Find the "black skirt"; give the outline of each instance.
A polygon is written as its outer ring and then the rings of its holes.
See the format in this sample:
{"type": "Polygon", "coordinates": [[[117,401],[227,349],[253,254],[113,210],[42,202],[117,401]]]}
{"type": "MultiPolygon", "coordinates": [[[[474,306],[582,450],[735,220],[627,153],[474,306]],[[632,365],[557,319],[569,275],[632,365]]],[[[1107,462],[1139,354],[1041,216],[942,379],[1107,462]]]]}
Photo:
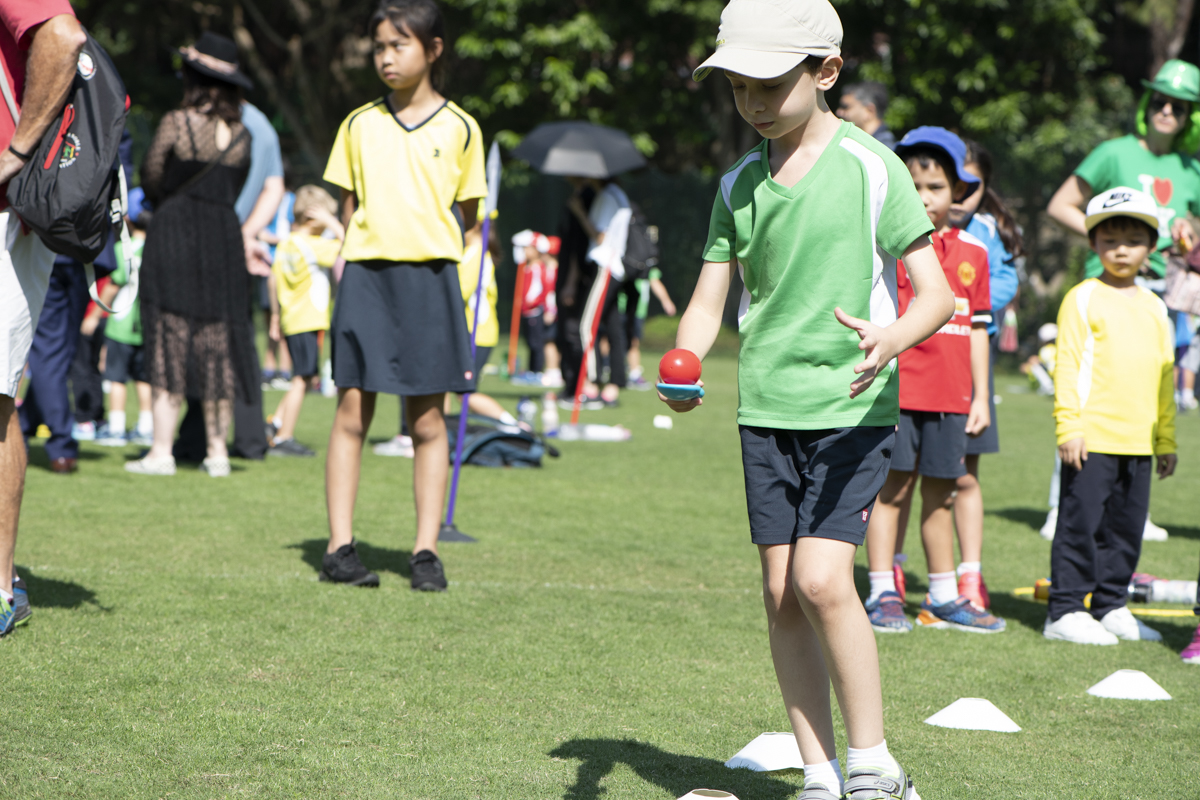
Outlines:
{"type": "Polygon", "coordinates": [[[410,396],[473,391],[475,379],[457,265],[448,261],[415,263],[372,261],[347,263],[338,287],[331,328],[333,381],[340,388],[357,388],[365,391],[410,396]]]}

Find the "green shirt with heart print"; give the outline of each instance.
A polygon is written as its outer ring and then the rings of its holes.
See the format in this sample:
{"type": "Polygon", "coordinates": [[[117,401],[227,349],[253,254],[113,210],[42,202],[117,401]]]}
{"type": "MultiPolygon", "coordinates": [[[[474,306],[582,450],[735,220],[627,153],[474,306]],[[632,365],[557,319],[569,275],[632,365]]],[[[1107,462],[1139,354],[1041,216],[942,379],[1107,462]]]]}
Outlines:
{"type": "MultiPolygon", "coordinates": [[[[1092,151],[1073,173],[1088,183],[1094,195],[1119,186],[1125,186],[1140,190],[1151,196],[1159,206],[1159,251],[1171,247],[1170,229],[1174,219],[1185,217],[1189,212],[1200,217],[1200,162],[1190,156],[1175,152],[1159,156],[1150,152],[1135,135],[1127,135],[1101,144],[1092,151]]],[[[1086,278],[1097,277],[1104,271],[1098,257],[1092,252],[1086,262],[1086,278]]],[[[1166,263],[1160,251],[1150,256],[1150,266],[1160,276],[1165,274],[1166,263]]]]}

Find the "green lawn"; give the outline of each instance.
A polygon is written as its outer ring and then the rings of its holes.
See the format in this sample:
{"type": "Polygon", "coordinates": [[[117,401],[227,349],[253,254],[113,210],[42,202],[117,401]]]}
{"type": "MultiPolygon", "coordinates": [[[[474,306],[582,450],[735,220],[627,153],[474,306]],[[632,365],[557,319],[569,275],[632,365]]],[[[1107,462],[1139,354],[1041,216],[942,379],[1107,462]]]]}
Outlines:
{"type": "MultiPolygon", "coordinates": [[[[365,456],[357,526],[363,560],[382,575],[381,589],[363,590],[317,583],[316,571],[326,538],[322,459],[237,463],[231,480],[214,480],[187,468],[171,479],[129,476],[121,464],[136,453],[85,445],[77,476],[51,475],[39,444],[33,446],[17,558],[35,603],[32,625],[1,641],[0,798],[473,798],[668,799],[701,786],[729,790],[744,800],[787,800],[801,784],[801,773],[762,774],[724,769],[723,762],[762,731],[788,730],[769,659],[757,556],[748,538],[736,427],[735,361],[714,356],[706,365],[707,404],[661,432],[651,422],[663,409],[649,394],[625,393],[620,409],[584,415],[588,421],[619,422],[634,430],[628,444],[570,443],[540,471],[466,470],[457,522],[480,543],[443,547],[451,591],[440,596],[410,592],[406,576],[413,525],[409,460],[365,456]]],[[[1200,796],[1200,669],[1177,658],[1196,623],[1190,618],[1156,622],[1167,641],[1091,649],[1042,639],[1044,606],[1006,593],[1047,575],[1049,545],[1039,538],[1053,450],[1049,400],[1020,392],[1022,379],[1000,377],[1002,454],[985,458],[982,477],[988,511],[985,568],[997,612],[1009,618],[1008,632],[991,637],[925,630],[880,639],[889,747],[914,775],[923,798],[1152,798],[1200,796]],[[951,731],[921,721],[959,697],[988,697],[1025,729],[1017,734],[951,731]],[[1121,667],[1145,670],[1176,699],[1155,704],[1092,698],[1085,689],[1121,667]]],[[[1141,568],[1161,576],[1194,579],[1200,554],[1200,421],[1195,414],[1180,421],[1181,461],[1177,476],[1154,487],[1153,518],[1172,532],[1169,543],[1147,545],[1141,568]]],[[[310,394],[298,438],[324,451],[333,402],[310,394]]],[[[924,567],[915,530],[910,534],[910,598],[923,589],[924,567]]],[[[397,401],[382,398],[373,439],[396,433],[397,401]]],[[[491,378],[483,387],[510,402],[517,392],[491,378]]]]}

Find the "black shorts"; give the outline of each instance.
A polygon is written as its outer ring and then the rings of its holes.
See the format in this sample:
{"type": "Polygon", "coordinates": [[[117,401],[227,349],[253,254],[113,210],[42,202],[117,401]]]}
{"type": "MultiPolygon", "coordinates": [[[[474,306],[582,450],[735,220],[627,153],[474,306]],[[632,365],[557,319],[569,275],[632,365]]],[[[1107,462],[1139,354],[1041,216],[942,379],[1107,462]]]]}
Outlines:
{"type": "Polygon", "coordinates": [[[861,545],[865,538],[869,515],[888,473],[895,432],[893,427],[854,427],[802,431],[739,426],[752,542],[761,545],[791,544],[799,537],[813,536],[861,545]]]}
{"type": "Polygon", "coordinates": [[[492,346],[478,346],[477,344],[474,365],[474,387],[471,391],[476,391],[483,374],[483,370],[490,358],[493,348],[492,346]]]}
{"type": "Polygon", "coordinates": [[[105,367],[103,375],[103,379],[115,383],[124,384],[130,381],[145,382],[143,345],[134,345],[109,339],[105,339],[106,348],[105,367]]]}
{"type": "Polygon", "coordinates": [[[308,331],[302,333],[287,335],[285,339],[292,364],[292,375],[307,378],[317,375],[319,371],[319,361],[320,351],[318,331],[308,331]]]}
{"type": "Polygon", "coordinates": [[[901,410],[891,469],[904,472],[917,472],[922,476],[945,479],[956,479],[966,474],[965,459],[968,436],[965,431],[967,415],[963,414],[901,410]]]}
{"type": "Polygon", "coordinates": [[[474,391],[474,373],[464,307],[456,264],[446,261],[416,263],[375,261],[347,263],[338,290],[331,326],[333,380],[338,387],[406,396],[474,391]]]}
{"type": "Polygon", "coordinates": [[[990,425],[978,437],[968,437],[966,453],[970,455],[988,454],[999,452],[998,423],[995,402],[995,395],[994,368],[999,351],[998,347],[999,335],[992,335],[989,350],[989,379],[988,383],[989,397],[990,425]]]}

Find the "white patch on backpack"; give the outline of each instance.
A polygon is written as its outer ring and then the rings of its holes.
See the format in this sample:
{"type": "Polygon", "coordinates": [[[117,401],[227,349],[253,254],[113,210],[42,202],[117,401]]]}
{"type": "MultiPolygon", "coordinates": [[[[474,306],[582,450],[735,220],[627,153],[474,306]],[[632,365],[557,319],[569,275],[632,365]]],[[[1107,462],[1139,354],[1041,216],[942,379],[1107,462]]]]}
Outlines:
{"type": "Polygon", "coordinates": [[[81,148],[80,138],[75,134],[69,132],[64,135],[62,153],[59,164],[60,169],[68,167],[75,163],[79,155],[81,148]]]}
{"type": "Polygon", "coordinates": [[[86,52],[81,52],[78,60],[77,69],[80,76],[86,81],[90,81],[94,76],[96,72],[96,66],[92,57],[86,52]]]}

